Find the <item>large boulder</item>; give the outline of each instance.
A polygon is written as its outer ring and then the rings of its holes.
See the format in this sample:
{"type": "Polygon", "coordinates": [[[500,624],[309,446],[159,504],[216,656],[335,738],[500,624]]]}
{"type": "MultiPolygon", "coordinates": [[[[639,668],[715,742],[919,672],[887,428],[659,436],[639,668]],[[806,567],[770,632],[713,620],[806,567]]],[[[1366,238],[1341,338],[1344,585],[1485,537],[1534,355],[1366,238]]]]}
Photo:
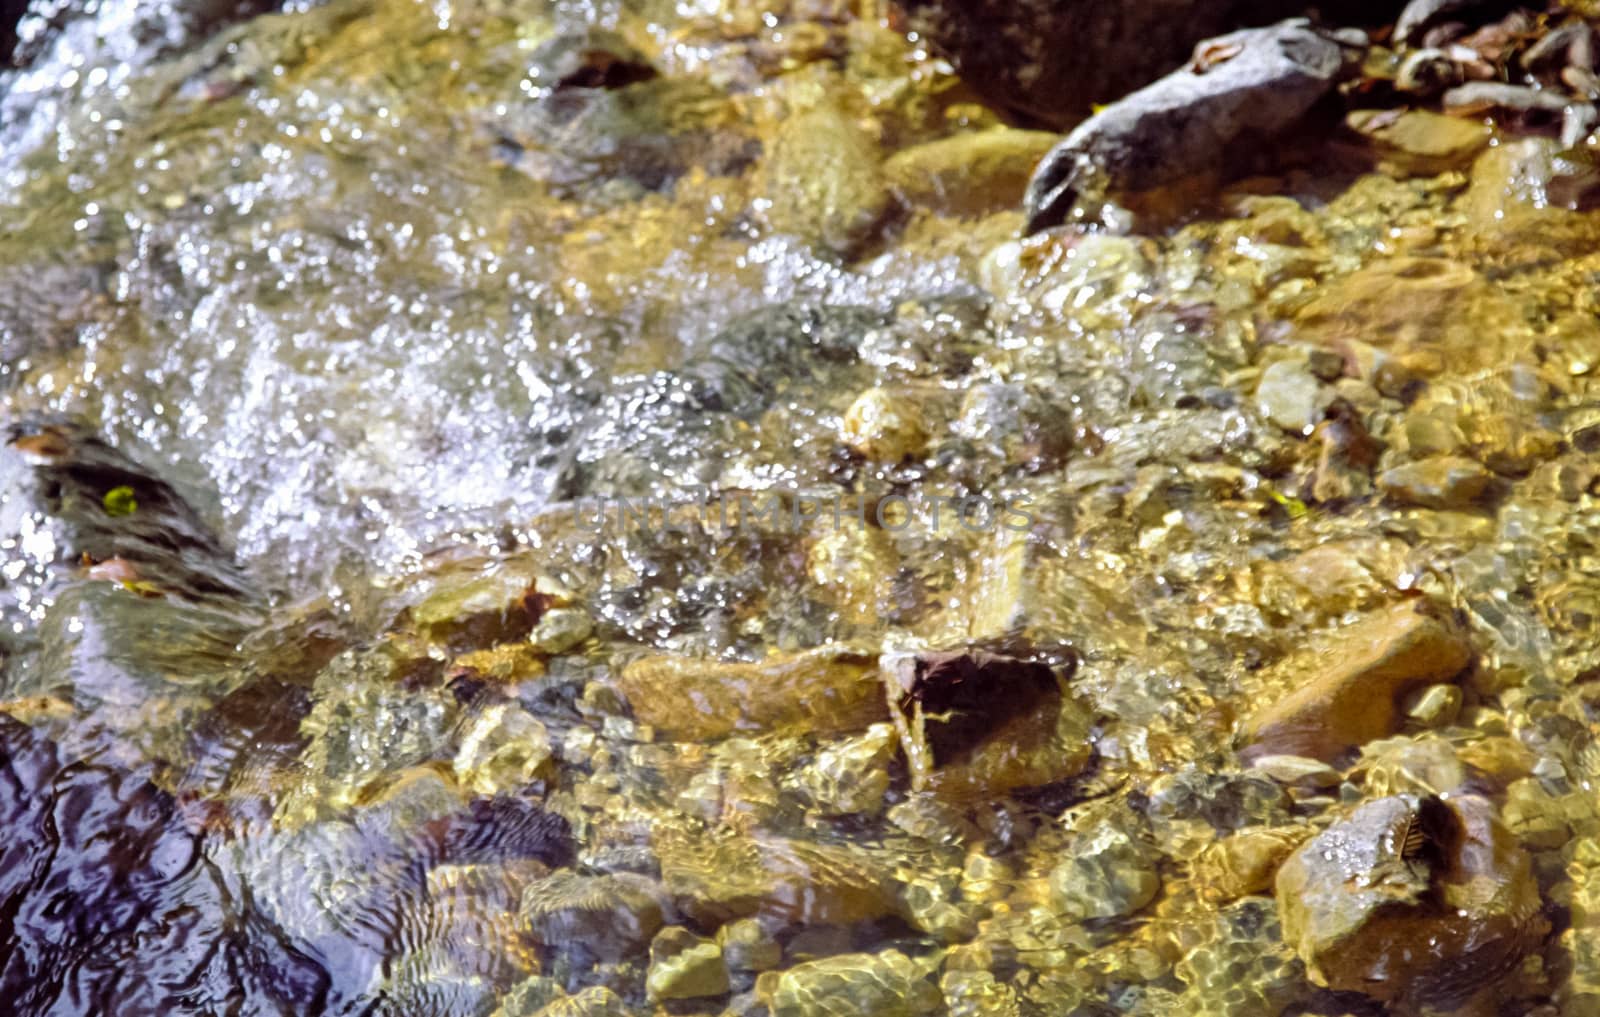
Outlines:
{"type": "Polygon", "coordinates": [[[1239,153],[1256,151],[1260,143],[1294,126],[1333,86],[1345,63],[1341,44],[1300,18],[1264,28],[1242,30],[1206,42],[1192,63],[1096,113],[1070,133],[1038,166],[1024,198],[1029,233],[1066,221],[1077,204],[1103,193],[1140,193],[1171,186],[1205,171],[1225,168],[1239,153]]]}
{"type": "MultiPolygon", "coordinates": [[[[901,0],[911,26],[952,56],[964,78],[990,102],[1039,125],[1065,129],[1089,113],[1092,104],[1112,101],[1182,65],[1198,42],[1237,27],[1263,24],[1307,11],[1307,5],[1274,0],[1135,0],[1125,3],[1106,3],[1093,0],[901,0]]],[[[1405,6],[1398,0],[1335,0],[1318,8],[1334,24],[1389,20],[1405,6]]]]}

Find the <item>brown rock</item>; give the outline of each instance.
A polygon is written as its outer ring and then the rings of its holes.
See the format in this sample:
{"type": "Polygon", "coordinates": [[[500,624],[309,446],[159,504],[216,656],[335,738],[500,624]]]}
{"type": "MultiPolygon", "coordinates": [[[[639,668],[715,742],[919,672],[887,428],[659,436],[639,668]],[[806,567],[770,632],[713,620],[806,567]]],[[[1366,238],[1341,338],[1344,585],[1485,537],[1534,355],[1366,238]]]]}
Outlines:
{"type": "Polygon", "coordinates": [[[1378,485],[1389,500],[1401,505],[1438,509],[1461,509],[1473,506],[1489,489],[1494,476],[1477,461],[1457,456],[1439,456],[1397,466],[1384,472],[1378,477],[1378,485]]]}
{"type": "Polygon", "coordinates": [[[1367,802],[1298,849],[1278,871],[1276,889],[1284,939],[1301,957],[1313,982],[1336,989],[1356,991],[1406,1007],[1457,1008],[1513,969],[1545,932],[1539,893],[1528,856],[1495,815],[1489,801],[1472,795],[1453,799],[1401,795],[1367,802]]]}
{"type": "Polygon", "coordinates": [[[1493,135],[1492,129],[1482,123],[1425,111],[1357,110],[1347,116],[1346,125],[1367,140],[1382,164],[1409,173],[1432,175],[1465,165],[1487,146],[1493,135]]]}
{"type": "Polygon", "coordinates": [[[1212,903],[1225,903],[1242,897],[1270,890],[1279,867],[1291,853],[1305,838],[1305,831],[1298,828],[1253,828],[1240,831],[1208,846],[1195,862],[1193,871],[1202,897],[1212,903]]]}
{"type": "MultiPolygon", "coordinates": [[[[1418,256],[1387,259],[1321,285],[1296,316],[1302,338],[1336,345],[1358,338],[1393,355],[1382,362],[1387,373],[1404,372],[1412,376],[1429,373],[1428,358],[1411,355],[1448,350],[1452,367],[1459,370],[1502,363],[1526,330],[1517,307],[1499,288],[1459,260],[1418,256]]],[[[1395,387],[1380,375],[1372,379],[1384,393],[1395,387]]]]}
{"type": "Polygon", "coordinates": [[[1059,139],[1049,132],[996,128],[974,133],[962,134],[912,147],[891,157],[883,167],[892,190],[907,204],[958,216],[979,216],[1011,208],[1020,203],[1034,168],[1059,139]]]}
{"type": "Polygon", "coordinates": [[[814,733],[856,731],[889,718],[876,677],[876,658],[841,646],[826,646],[798,653],[776,653],[759,662],[731,662],[666,654],[637,659],[622,668],[616,679],[636,718],[670,739],[690,741],[716,740],[732,734],[801,724],[814,733]]]}
{"type": "Polygon", "coordinates": [[[1288,661],[1280,672],[1287,676],[1305,675],[1293,692],[1257,713],[1245,726],[1246,757],[1289,754],[1331,761],[1366,742],[1396,732],[1402,720],[1401,701],[1408,691],[1454,678],[1470,662],[1471,650],[1464,630],[1439,608],[1424,601],[1410,600],[1372,614],[1356,624],[1333,633],[1322,647],[1288,661]]]}

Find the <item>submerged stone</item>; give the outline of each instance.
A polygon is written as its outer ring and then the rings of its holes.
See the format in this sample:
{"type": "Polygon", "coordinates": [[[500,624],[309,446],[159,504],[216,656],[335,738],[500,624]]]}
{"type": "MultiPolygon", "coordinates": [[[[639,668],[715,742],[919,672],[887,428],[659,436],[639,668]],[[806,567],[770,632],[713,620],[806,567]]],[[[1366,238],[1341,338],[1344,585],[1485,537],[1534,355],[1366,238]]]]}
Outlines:
{"type": "Polygon", "coordinates": [[[649,880],[627,874],[588,876],[560,870],[529,886],[524,894],[520,914],[521,925],[530,940],[554,951],[574,951],[611,961],[642,953],[665,922],[660,891],[649,880]]]}
{"type": "Polygon", "coordinates": [[[793,234],[844,256],[851,256],[869,241],[889,206],[889,193],[879,167],[880,154],[875,140],[858,122],[839,109],[825,106],[787,117],[772,144],[763,173],[767,203],[762,215],[774,232],[793,234]]]}
{"type": "Polygon", "coordinates": [[[1510,972],[1545,931],[1540,898],[1528,858],[1485,799],[1469,796],[1449,799],[1403,795],[1366,802],[1300,848],[1280,869],[1276,885],[1284,938],[1305,962],[1310,977],[1318,984],[1409,1005],[1454,1009],[1510,972]]]}
{"type": "Polygon", "coordinates": [[[1377,477],[1377,484],[1386,496],[1398,504],[1437,509],[1461,509],[1474,506],[1490,489],[1494,476],[1477,461],[1455,456],[1440,456],[1402,465],[1385,471],[1377,477]]]}
{"type": "Polygon", "coordinates": [[[1048,132],[993,128],[981,132],[962,134],[902,150],[886,161],[883,169],[890,186],[902,201],[915,208],[968,217],[1015,207],[1021,201],[1035,167],[1054,145],[1058,137],[1048,132]]]}
{"type": "Polygon", "coordinates": [[[647,994],[654,1001],[685,1000],[724,995],[730,991],[730,983],[721,950],[717,943],[696,936],[681,927],[669,927],[656,936],[650,947],[650,968],[646,982],[647,994]]]}
{"type": "Polygon", "coordinates": [[[1278,671],[1297,688],[1285,697],[1255,713],[1244,727],[1246,757],[1289,754],[1330,762],[1365,742],[1396,732],[1403,716],[1401,701],[1407,692],[1456,677],[1470,662],[1471,647],[1457,622],[1442,609],[1421,601],[1408,601],[1369,615],[1353,626],[1329,634],[1321,648],[1293,658],[1278,671]]]}
{"type": "Polygon", "coordinates": [[[779,974],[769,1002],[772,1017],[851,1017],[868,1012],[876,1017],[921,1017],[935,1011],[941,1002],[940,993],[921,964],[895,949],[873,954],[846,954],[801,964],[779,974]]]}
{"type": "Polygon", "coordinates": [[[1049,874],[1050,903],[1063,915],[1073,920],[1115,918],[1130,915],[1147,905],[1159,891],[1161,882],[1157,869],[1158,854],[1151,846],[1110,819],[1106,819],[1074,834],[1068,854],[1049,874]]]}
{"type": "Polygon", "coordinates": [[[1093,750],[1087,738],[1092,720],[1086,708],[1067,693],[1064,682],[1050,665],[981,651],[886,655],[882,663],[884,684],[914,789],[954,796],[991,794],[1047,784],[1074,776],[1087,765],[1093,750]]]}
{"type": "Polygon", "coordinates": [[[876,659],[848,646],[826,646],[799,653],[775,652],[760,662],[733,662],[667,655],[647,656],[624,665],[615,676],[636,717],[668,738],[696,741],[714,740],[739,732],[762,731],[804,724],[812,731],[827,733],[859,730],[888,716],[876,678],[876,659]]]}

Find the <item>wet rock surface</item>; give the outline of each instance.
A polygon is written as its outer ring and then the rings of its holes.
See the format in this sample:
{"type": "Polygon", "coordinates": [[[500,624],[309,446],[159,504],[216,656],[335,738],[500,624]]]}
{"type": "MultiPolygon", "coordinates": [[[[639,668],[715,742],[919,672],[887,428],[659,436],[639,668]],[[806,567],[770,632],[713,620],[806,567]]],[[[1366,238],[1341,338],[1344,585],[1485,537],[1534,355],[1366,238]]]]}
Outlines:
{"type": "Polygon", "coordinates": [[[1079,199],[1107,191],[1140,192],[1171,184],[1221,162],[1232,147],[1269,139],[1295,124],[1333,85],[1344,60],[1339,44],[1298,21],[1271,27],[1246,30],[1209,40],[1198,49],[1194,63],[1107,107],[1081,124],[1042,161],[1029,185],[1024,208],[1029,232],[1064,222],[1079,199]]]}
{"type": "Polygon", "coordinates": [[[1418,1006],[1456,1009],[1517,965],[1523,952],[1543,934],[1539,897],[1527,856],[1501,824],[1491,802],[1471,796],[1444,801],[1436,797],[1399,796],[1366,802],[1310,841],[1285,863],[1276,880],[1285,938],[1305,961],[1312,979],[1336,988],[1360,991],[1418,1006]]]}
{"type": "Polygon", "coordinates": [[[1328,645],[1285,666],[1300,687],[1283,699],[1255,714],[1244,729],[1249,755],[1288,754],[1332,761],[1350,749],[1396,730],[1400,719],[1400,699],[1406,692],[1459,674],[1470,661],[1470,646],[1455,620],[1439,608],[1420,602],[1404,602],[1333,635],[1328,645]]]}

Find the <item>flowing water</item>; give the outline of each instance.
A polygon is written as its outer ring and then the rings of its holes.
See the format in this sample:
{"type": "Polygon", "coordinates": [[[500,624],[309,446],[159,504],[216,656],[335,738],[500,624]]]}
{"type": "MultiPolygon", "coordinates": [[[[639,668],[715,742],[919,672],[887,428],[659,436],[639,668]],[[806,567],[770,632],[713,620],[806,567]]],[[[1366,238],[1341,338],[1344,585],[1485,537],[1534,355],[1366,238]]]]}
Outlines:
{"type": "Polygon", "coordinates": [[[1021,185],[1053,138],[1003,126],[926,46],[872,4],[338,0],[274,10],[123,3],[35,13],[0,112],[0,769],[0,1002],[20,1014],[1201,1014],[1358,1013],[1456,1003],[1475,966],[1419,932],[1432,995],[1356,991],[1296,952],[1271,893],[1277,863],[1364,798],[1454,791],[1489,798],[1538,891],[1491,1007],[1583,1015],[1600,995],[1587,874],[1595,864],[1596,484],[1596,219],[1585,153],[1509,132],[1442,165],[1416,166],[1331,129],[1181,217],[1133,236],[1055,232],[1019,241],[1021,185]],[[1411,690],[1393,722],[1316,772],[1249,767],[1247,717],[1345,655],[1339,634],[1422,598],[1458,625],[1473,660],[1411,690]]]}

